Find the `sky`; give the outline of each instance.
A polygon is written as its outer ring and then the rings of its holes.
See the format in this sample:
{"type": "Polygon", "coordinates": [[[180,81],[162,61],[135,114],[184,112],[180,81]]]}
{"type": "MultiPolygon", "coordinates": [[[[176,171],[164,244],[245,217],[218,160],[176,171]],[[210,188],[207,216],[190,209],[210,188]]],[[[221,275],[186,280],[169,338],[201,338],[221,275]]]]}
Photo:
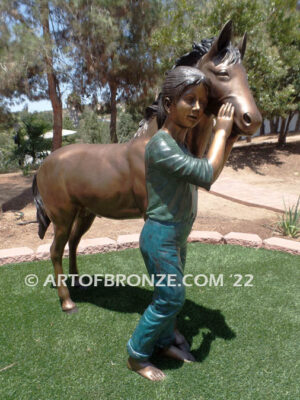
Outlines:
{"type": "MultiPolygon", "coordinates": [[[[25,105],[27,104],[28,106],[28,112],[32,112],[53,111],[50,100],[28,101],[30,100],[26,99],[25,100],[17,104],[13,105],[7,105],[7,108],[12,112],[18,112],[23,110],[25,105]]],[[[67,88],[67,86],[62,85],[61,94],[62,98],[63,108],[67,107],[66,101],[68,96],[70,92],[70,88],[67,88]]],[[[82,104],[86,104],[91,100],[86,96],[82,96],[81,100],[82,104]]],[[[102,99],[101,92],[99,91],[98,93],[98,97],[100,100],[102,99]]],[[[15,103],[17,103],[17,101],[15,98],[15,103]]]]}
{"type": "MultiPolygon", "coordinates": [[[[15,112],[22,111],[26,105],[27,104],[29,113],[30,112],[31,112],[53,111],[50,100],[46,99],[41,100],[37,101],[30,101],[24,97],[23,96],[24,101],[20,102],[15,99],[14,100],[15,105],[9,105],[7,106],[8,108],[11,112],[15,112]]],[[[64,109],[66,106],[66,101],[68,96],[70,92],[65,85],[62,85],[61,92],[63,107],[64,109]]]]}
{"type": "Polygon", "coordinates": [[[52,111],[52,109],[51,102],[48,100],[43,100],[32,102],[27,100],[19,104],[12,106],[9,107],[9,109],[13,112],[21,111],[27,103],[28,107],[28,111],[30,112],[32,112],[39,111],[37,112],[44,111],[52,111]]]}

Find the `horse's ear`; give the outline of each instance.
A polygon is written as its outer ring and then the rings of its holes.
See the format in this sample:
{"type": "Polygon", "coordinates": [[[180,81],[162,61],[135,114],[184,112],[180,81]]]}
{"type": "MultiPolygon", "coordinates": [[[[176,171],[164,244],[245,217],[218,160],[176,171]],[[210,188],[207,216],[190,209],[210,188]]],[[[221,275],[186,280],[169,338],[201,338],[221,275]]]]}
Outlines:
{"type": "Polygon", "coordinates": [[[220,51],[225,48],[228,47],[231,40],[232,34],[232,20],[230,20],[226,22],[221,31],[217,40],[218,40],[218,50],[220,51]]]}
{"type": "Polygon", "coordinates": [[[239,43],[237,47],[238,47],[239,52],[240,50],[241,57],[243,60],[246,48],[247,40],[247,33],[245,32],[243,37],[239,43]]]}
{"type": "Polygon", "coordinates": [[[225,23],[219,35],[215,40],[212,45],[211,49],[209,50],[210,56],[212,56],[219,53],[224,49],[228,47],[230,43],[232,35],[232,20],[230,20],[225,23]]]}

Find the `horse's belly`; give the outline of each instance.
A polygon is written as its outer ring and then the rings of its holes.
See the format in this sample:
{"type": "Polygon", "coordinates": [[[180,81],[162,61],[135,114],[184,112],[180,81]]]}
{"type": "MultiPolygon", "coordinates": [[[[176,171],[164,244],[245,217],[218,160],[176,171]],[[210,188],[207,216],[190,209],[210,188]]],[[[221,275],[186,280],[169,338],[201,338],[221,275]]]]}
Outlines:
{"type": "Polygon", "coordinates": [[[102,171],[96,174],[90,173],[85,181],[78,178],[73,180],[69,180],[67,184],[67,188],[71,201],[75,204],[88,209],[95,214],[99,216],[103,216],[109,218],[131,218],[138,217],[142,214],[136,203],[132,190],[130,171],[124,168],[122,172],[119,171],[115,173],[111,170],[110,173],[102,171]]]}
{"type": "Polygon", "coordinates": [[[117,219],[138,218],[142,216],[141,210],[138,208],[133,196],[132,197],[131,192],[124,194],[118,193],[114,196],[105,198],[105,199],[94,196],[92,199],[86,199],[84,206],[92,212],[98,216],[117,219]]]}

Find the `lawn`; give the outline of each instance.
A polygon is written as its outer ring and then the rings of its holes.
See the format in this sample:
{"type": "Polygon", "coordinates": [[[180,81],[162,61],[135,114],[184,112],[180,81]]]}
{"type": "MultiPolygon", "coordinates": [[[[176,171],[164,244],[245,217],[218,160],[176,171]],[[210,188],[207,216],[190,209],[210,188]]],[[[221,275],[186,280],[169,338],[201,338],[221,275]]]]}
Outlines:
{"type": "MultiPolygon", "coordinates": [[[[192,351],[198,362],[187,364],[154,357],[154,362],[168,375],[164,382],[152,383],[129,371],[126,367],[126,344],[142,313],[151,300],[152,289],[148,287],[104,287],[102,283],[95,287],[91,286],[83,290],[72,288],[72,298],[76,301],[79,312],[70,316],[61,312],[56,290],[49,284],[43,286],[47,276],[52,272],[51,262],[46,261],[4,266],[0,267],[1,292],[0,297],[1,324],[0,333],[0,399],[27,400],[67,400],[71,399],[126,400],[184,399],[193,400],[255,400],[295,400],[300,398],[300,354],[299,350],[300,314],[300,273],[299,256],[260,249],[256,250],[234,246],[189,244],[186,273],[194,275],[203,274],[198,280],[201,285],[207,277],[208,283],[200,288],[195,284],[187,288],[187,300],[179,318],[179,328],[192,345],[192,351]],[[24,281],[26,274],[37,274],[40,283],[34,287],[27,287],[24,281]],[[213,276],[219,279],[217,287],[212,281],[213,276]]],[[[144,274],[145,268],[138,249],[79,257],[80,271],[85,274],[144,274]]],[[[67,260],[63,261],[67,273],[67,260]]]]}

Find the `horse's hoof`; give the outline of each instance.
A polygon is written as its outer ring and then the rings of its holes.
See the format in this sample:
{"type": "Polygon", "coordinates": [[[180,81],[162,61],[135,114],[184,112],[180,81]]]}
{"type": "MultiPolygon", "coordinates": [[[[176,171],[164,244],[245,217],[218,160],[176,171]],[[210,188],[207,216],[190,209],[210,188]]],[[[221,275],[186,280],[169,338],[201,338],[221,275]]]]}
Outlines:
{"type": "Polygon", "coordinates": [[[76,305],[74,308],[70,309],[63,310],[64,313],[69,314],[77,313],[78,311],[78,309],[76,305]]]}

